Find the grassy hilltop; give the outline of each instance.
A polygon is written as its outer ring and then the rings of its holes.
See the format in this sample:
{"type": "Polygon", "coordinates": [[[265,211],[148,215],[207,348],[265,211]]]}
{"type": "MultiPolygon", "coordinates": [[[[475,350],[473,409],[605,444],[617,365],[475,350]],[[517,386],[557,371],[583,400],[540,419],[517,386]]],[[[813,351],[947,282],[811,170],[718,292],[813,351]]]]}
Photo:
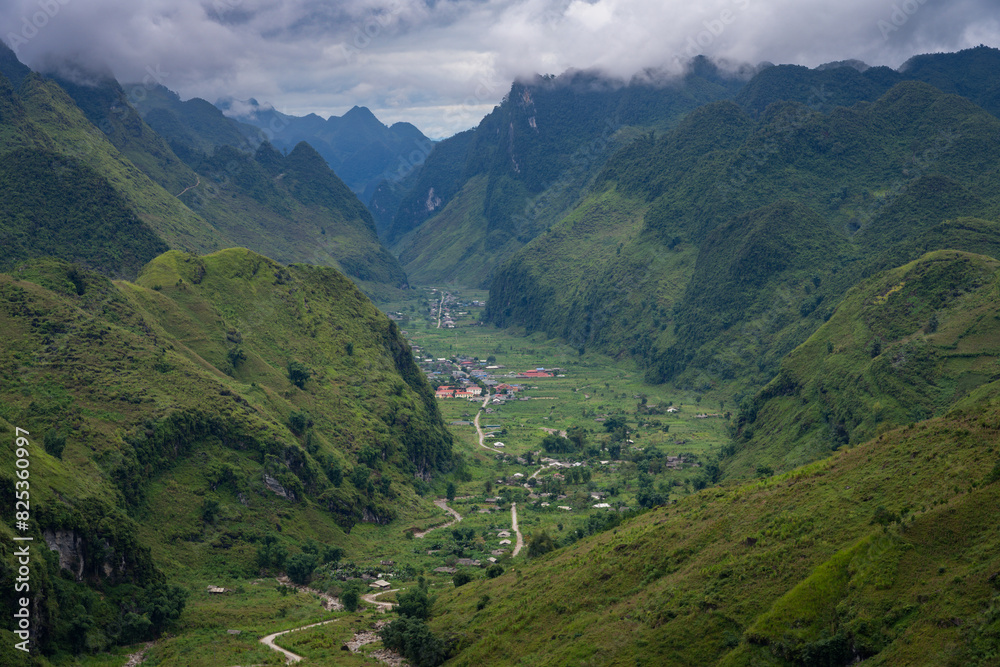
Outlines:
{"type": "MultiPolygon", "coordinates": [[[[284,266],[239,248],[201,257],[170,251],[146,265],[136,282],[115,282],[56,260],[36,260],[0,277],[0,327],[4,341],[0,366],[5,388],[0,414],[5,432],[12,437],[16,426],[31,431],[33,536],[41,546],[45,534],[61,551],[34,551],[39,623],[35,635],[43,652],[102,648],[143,639],[163,631],[176,613],[160,613],[153,601],[162,598],[175,607],[184,596],[176,588],[211,573],[226,577],[248,575],[259,571],[258,549],[269,540],[295,555],[307,539],[346,546],[352,526],[363,521],[385,523],[413,504],[435,476],[452,466],[451,437],[443,426],[434,399],[397,330],[346,278],[331,268],[284,266]],[[60,562],[76,576],[60,578],[60,562]]],[[[14,492],[12,449],[3,448],[5,496],[14,492]]],[[[4,532],[9,537],[14,518],[5,515],[4,532]]],[[[12,576],[5,556],[3,578],[12,576]]],[[[9,605],[13,586],[4,587],[9,605]]]]}

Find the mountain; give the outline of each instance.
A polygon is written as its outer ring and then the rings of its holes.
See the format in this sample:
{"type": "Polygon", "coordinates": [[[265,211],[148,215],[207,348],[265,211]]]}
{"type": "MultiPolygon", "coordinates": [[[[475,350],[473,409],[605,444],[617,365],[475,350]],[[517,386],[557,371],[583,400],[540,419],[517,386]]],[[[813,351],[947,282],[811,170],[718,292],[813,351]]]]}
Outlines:
{"type": "MultiPolygon", "coordinates": [[[[727,474],[752,474],[757,467],[788,470],[826,455],[830,450],[867,441],[888,430],[943,414],[982,385],[1000,379],[996,368],[1000,352],[994,324],[1000,317],[997,307],[997,280],[1000,276],[1000,263],[993,257],[941,250],[860,283],[844,297],[829,320],[781,362],[778,375],[747,403],[737,419],[735,440],[729,448],[726,470],[727,474]]],[[[992,255],[1000,254],[999,238],[992,238],[992,255]]],[[[964,219],[960,224],[972,227],[978,221],[964,219]]]]}
{"type": "Polygon", "coordinates": [[[1000,499],[1000,461],[995,447],[999,386],[993,382],[959,403],[946,415],[885,432],[879,437],[792,472],[762,480],[707,489],[667,507],[658,508],[609,530],[537,557],[495,578],[482,578],[439,594],[429,625],[442,642],[452,647],[451,664],[514,665],[529,660],[544,664],[803,665],[995,664],[1000,630],[1000,544],[993,510],[1000,499]]]}
{"type": "Polygon", "coordinates": [[[134,91],[128,99],[150,127],[167,140],[174,153],[188,164],[213,153],[218,147],[227,146],[247,151],[256,150],[266,139],[266,134],[257,128],[236,121],[227,117],[216,107],[205,100],[198,98],[181,101],[179,95],[161,85],[125,84],[122,89],[134,91]]]}
{"type": "Polygon", "coordinates": [[[387,127],[367,108],[355,106],[342,116],[331,116],[325,120],[316,114],[299,117],[281,113],[269,105],[263,105],[254,100],[239,102],[230,100],[220,102],[218,106],[232,118],[259,129],[278,150],[287,152],[303,140],[313,146],[337,174],[364,202],[368,202],[382,181],[392,179],[421,165],[435,144],[410,123],[399,122],[387,127]]]}
{"type": "MultiPolygon", "coordinates": [[[[201,257],[171,250],[145,265],[136,282],[116,282],[55,259],[24,262],[15,275],[0,274],[0,373],[5,379],[0,411],[0,427],[14,443],[15,427],[30,430],[31,472],[31,551],[32,637],[40,655],[102,651],[113,645],[149,640],[171,626],[185,600],[176,583],[196,572],[259,572],[259,548],[297,552],[312,539],[343,546],[356,522],[389,522],[401,508],[423,503],[417,492],[453,464],[451,442],[430,389],[396,327],[351,282],[333,268],[282,265],[242,248],[201,257]]],[[[16,608],[12,547],[5,545],[1,575],[5,607],[16,608]]],[[[5,447],[0,482],[5,498],[14,498],[14,447],[5,447]]],[[[3,544],[12,546],[13,501],[4,507],[3,544]]]]}
{"type": "MultiPolygon", "coordinates": [[[[190,122],[189,144],[178,138],[171,143],[146,124],[129,102],[146,94],[146,87],[127,90],[108,77],[44,78],[23,68],[10,53],[0,63],[22,83],[16,92],[6,78],[0,84],[4,113],[0,121],[0,134],[5,140],[0,152],[22,151],[10,158],[4,193],[7,216],[0,220],[0,232],[12,242],[5,245],[0,261],[5,267],[25,257],[52,254],[118,276],[134,278],[137,269],[168,247],[195,252],[210,252],[225,247],[246,246],[285,263],[306,261],[341,268],[371,294],[389,296],[408,282],[397,260],[379,243],[372,216],[313,150],[303,143],[285,157],[267,145],[250,152],[248,143],[239,144],[240,128],[217,111],[195,101],[184,103],[187,114],[174,115],[176,129],[190,122]],[[22,166],[39,179],[39,187],[49,194],[48,202],[35,202],[41,193],[25,189],[27,175],[17,175],[22,166]],[[23,212],[36,206],[45,217],[34,223],[23,212]],[[101,230],[89,230],[89,220],[105,220],[101,230]],[[179,160],[171,146],[181,147],[188,161],[179,160]],[[81,174],[81,178],[66,179],[68,173],[81,174]],[[47,171],[38,166],[47,163],[55,168],[47,171]],[[199,151],[212,145],[210,154],[199,151]]],[[[151,92],[163,97],[165,89],[153,88],[151,92]]]]}
{"type": "Polygon", "coordinates": [[[963,96],[996,116],[1000,116],[1000,85],[996,73],[1000,65],[1000,50],[982,46],[953,53],[939,53],[913,56],[896,71],[884,66],[870,67],[858,61],[831,63],[813,69],[796,65],[781,65],[764,68],[734,98],[741,106],[754,113],[763,112],[769,105],[779,101],[797,101],[818,110],[827,111],[834,106],[851,106],[859,102],[876,100],[897,84],[906,81],[918,81],[930,84],[943,92],[963,96]]]}
{"type": "Polygon", "coordinates": [[[971,102],[919,82],[903,81],[875,101],[821,112],[797,102],[775,102],[756,118],[734,102],[717,102],[700,108],[664,137],[636,140],[607,163],[591,194],[571,213],[495,271],[485,317],[501,326],[518,326],[567,339],[577,347],[637,358],[651,369],[647,377],[706,392],[724,382],[731,390],[754,392],[774,375],[782,358],[815,331],[829,317],[842,296],[858,281],[942,247],[973,251],[994,247],[1000,204],[996,196],[1000,172],[988,156],[996,149],[1000,121],[971,102]],[[975,234],[950,221],[964,217],[980,218],[975,234]]]}
{"type": "Polygon", "coordinates": [[[546,76],[514,83],[504,101],[473,130],[439,143],[422,168],[411,191],[403,199],[384,239],[399,257],[409,275],[417,282],[455,281],[468,285],[486,284],[495,267],[557,221],[574,204],[591,178],[615,150],[643,131],[672,127],[681,117],[702,104],[731,96],[743,83],[739,76],[726,74],[707,61],[698,58],[684,78],[659,81],[652,75],[626,83],[610,80],[592,72],[572,71],[557,77],[546,76]]]}

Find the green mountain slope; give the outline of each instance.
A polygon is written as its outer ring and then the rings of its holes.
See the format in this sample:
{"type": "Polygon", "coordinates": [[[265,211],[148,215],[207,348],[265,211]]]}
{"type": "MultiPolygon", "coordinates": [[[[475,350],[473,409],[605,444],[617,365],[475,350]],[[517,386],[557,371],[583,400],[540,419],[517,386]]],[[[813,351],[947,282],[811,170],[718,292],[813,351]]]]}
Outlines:
{"type": "Polygon", "coordinates": [[[146,224],[138,219],[132,209],[107,181],[89,167],[57,153],[30,148],[23,148],[4,154],[0,167],[0,191],[5,195],[0,201],[0,269],[11,270],[15,264],[33,256],[48,255],[76,262],[109,275],[134,277],[145,263],[169,248],[146,224]]]}
{"type": "Polygon", "coordinates": [[[597,192],[579,206],[581,213],[616,195],[626,206],[603,224],[604,233],[578,235],[574,257],[604,257],[605,234],[614,234],[620,247],[608,264],[590,263],[590,273],[614,277],[604,289],[575,280],[557,255],[566,252],[565,237],[576,212],[497,269],[485,315],[491,322],[570,338],[575,346],[636,357],[652,368],[648,378],[706,391],[725,381],[729,389],[758,388],[772,378],[780,359],[824,323],[843,294],[860,280],[941,247],[974,251],[996,247],[998,228],[987,221],[1000,217],[1000,172],[989,156],[995,154],[1000,121],[963,98],[946,95],[923,83],[903,82],[875,102],[819,113],[797,103],[775,103],[756,121],[730,101],[705,105],[664,138],[638,140],[610,161],[598,180],[597,192]],[[624,229],[615,220],[641,216],[643,224],[624,229]],[[953,221],[964,217],[979,218],[974,232],[953,221]],[[679,253],[693,253],[696,261],[681,261],[679,253]]]}
{"type": "Polygon", "coordinates": [[[123,89],[136,91],[130,100],[145,122],[168,142],[174,153],[188,164],[200,157],[212,154],[219,146],[228,146],[245,150],[255,150],[264,139],[264,134],[258,129],[238,122],[225,116],[218,108],[205,100],[198,98],[181,101],[178,95],[161,85],[126,84],[123,89]]]}
{"type": "Polygon", "coordinates": [[[707,102],[730,97],[743,81],[724,74],[707,60],[697,59],[684,79],[662,85],[636,80],[626,86],[587,72],[569,72],[558,77],[537,77],[533,80],[515,82],[504,101],[472,131],[441,143],[428,159],[410,193],[402,201],[386,237],[406,268],[424,281],[452,280],[461,275],[463,284],[484,280],[493,268],[546,229],[572,207],[587,184],[612,153],[641,131],[673,127],[683,115],[707,102]],[[449,159],[434,159],[438,152],[448,152],[449,159]]]}
{"type": "Polygon", "coordinates": [[[868,440],[886,430],[941,414],[979,386],[1000,379],[1000,338],[997,334],[999,264],[996,259],[951,251],[936,251],[900,268],[877,275],[848,292],[828,322],[782,361],[779,374],[745,406],[736,423],[737,432],[726,467],[727,474],[752,474],[757,466],[786,470],[823,456],[832,449],[868,440]]]}
{"type": "MultiPolygon", "coordinates": [[[[127,201],[138,217],[169,245],[178,249],[209,251],[221,248],[222,236],[210,225],[180,202],[173,195],[151,179],[109,141],[103,133],[89,121],[65,92],[53,82],[32,74],[26,77],[16,97],[22,113],[18,122],[23,127],[24,144],[55,152],[71,160],[87,165],[110,183],[116,192],[127,201]]],[[[9,127],[6,116],[0,126],[9,127]]],[[[15,144],[6,144],[3,149],[14,148],[15,144]]]]}
{"type": "Polygon", "coordinates": [[[920,664],[993,665],[1000,631],[1000,552],[993,508],[1000,499],[1000,465],[996,448],[997,385],[946,416],[898,430],[810,466],[760,482],[709,489],[621,524],[618,528],[544,555],[493,579],[479,579],[439,596],[430,625],[440,637],[455,647],[449,665],[565,664],[754,665],[852,664],[861,658],[874,665],[920,664]]]}
{"type": "Polygon", "coordinates": [[[226,246],[245,246],[284,263],[305,262],[335,266],[356,280],[372,295],[406,285],[406,277],[396,259],[379,244],[371,215],[309,144],[300,143],[281,160],[273,159],[262,172],[251,154],[229,145],[236,138],[219,130],[227,120],[212,116],[212,131],[198,126],[191,132],[223,142],[209,156],[178,138],[190,163],[186,164],[177,157],[164,139],[153,131],[131,104],[127,92],[114,80],[102,80],[98,86],[60,81],[96,126],[104,124],[109,139],[152,179],[171,191],[214,228],[226,246]],[[280,193],[279,197],[262,196],[262,192],[280,193]],[[275,184],[262,183],[270,178],[275,184]]]}
{"type": "MultiPolygon", "coordinates": [[[[346,278],[333,269],[298,265],[287,267],[238,248],[202,257],[171,251],[148,263],[136,283],[114,282],[54,260],[37,260],[22,267],[16,277],[0,274],[0,375],[3,379],[0,425],[13,443],[15,426],[29,432],[31,447],[32,598],[36,604],[34,636],[42,653],[91,651],[150,638],[168,626],[183,598],[172,586],[195,572],[258,572],[257,550],[266,538],[296,554],[307,537],[342,546],[355,522],[390,522],[400,508],[422,502],[416,495],[434,475],[452,466],[451,443],[432,394],[397,329],[346,278]]],[[[12,582],[11,534],[13,501],[5,504],[3,582],[12,582]]],[[[4,447],[0,484],[7,499],[15,490],[14,448],[4,447]]],[[[14,608],[14,586],[4,586],[4,608],[14,608]]]]}
{"type": "Polygon", "coordinates": [[[835,106],[849,106],[862,101],[875,101],[896,84],[909,80],[927,83],[946,93],[963,96],[996,116],[1000,116],[1000,49],[980,46],[953,53],[938,53],[913,56],[896,71],[884,66],[871,67],[856,61],[833,63],[812,69],[794,65],[778,65],[761,70],[734,98],[741,106],[754,113],[763,112],[769,105],[779,101],[797,101],[824,112],[835,106]]]}
{"type": "MultiPolygon", "coordinates": [[[[304,144],[285,157],[268,148],[255,156],[229,144],[237,142],[238,128],[217,110],[200,107],[182,117],[193,124],[185,137],[200,138],[201,143],[180,143],[190,163],[181,162],[163,137],[154,132],[131,106],[130,99],[148,94],[147,87],[137,87],[128,93],[110,78],[86,85],[63,79],[61,84],[15,67],[16,59],[9,53],[3,69],[21,78],[21,88],[15,92],[6,79],[0,80],[0,135],[5,139],[0,153],[22,148],[40,150],[72,170],[85,165],[123,201],[98,200],[109,207],[107,216],[92,208],[88,214],[94,220],[134,216],[171,248],[205,253],[225,247],[246,246],[285,263],[305,261],[340,268],[371,294],[387,297],[408,281],[397,260],[379,243],[371,215],[318,155],[304,144]],[[208,155],[199,151],[215,140],[223,144],[208,155]]],[[[132,278],[137,268],[163,250],[162,244],[123,265],[108,262],[107,256],[88,256],[84,249],[96,247],[96,234],[71,256],[91,267],[132,278]]],[[[55,251],[51,243],[20,243],[5,247],[5,264],[39,254],[71,255],[55,251]]],[[[92,178],[60,184],[78,192],[58,201],[94,199],[89,189],[96,181],[92,178]]],[[[10,220],[7,235],[26,238],[22,221],[10,220]]],[[[70,211],[77,239],[87,221],[70,211]]],[[[26,192],[10,192],[12,205],[23,200],[26,192]]],[[[43,187],[56,189],[55,174],[38,174],[53,182],[43,187]]],[[[49,215],[43,225],[51,231],[55,223],[49,215]]],[[[133,252],[118,248],[109,250],[113,255],[133,252]]]]}

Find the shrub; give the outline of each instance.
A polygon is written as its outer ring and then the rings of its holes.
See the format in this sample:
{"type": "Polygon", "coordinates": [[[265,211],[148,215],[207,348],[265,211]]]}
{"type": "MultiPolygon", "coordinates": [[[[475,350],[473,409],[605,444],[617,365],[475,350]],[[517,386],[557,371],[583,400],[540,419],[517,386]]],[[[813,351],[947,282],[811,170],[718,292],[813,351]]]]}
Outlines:
{"type": "Polygon", "coordinates": [[[287,567],[287,572],[290,579],[297,584],[304,585],[308,583],[317,564],[317,559],[314,554],[300,553],[290,558],[287,567]]]}
{"type": "Polygon", "coordinates": [[[311,374],[308,368],[302,362],[292,360],[287,363],[287,370],[289,379],[296,387],[303,389],[311,374]]]}
{"type": "Polygon", "coordinates": [[[398,651],[415,667],[435,667],[443,662],[447,656],[443,642],[433,635],[423,620],[403,617],[396,620],[382,629],[379,633],[384,645],[388,648],[398,651]]]}
{"type": "Polygon", "coordinates": [[[66,442],[66,436],[61,434],[54,430],[50,430],[45,433],[43,440],[43,444],[45,451],[54,457],[61,459],[66,442]]]}

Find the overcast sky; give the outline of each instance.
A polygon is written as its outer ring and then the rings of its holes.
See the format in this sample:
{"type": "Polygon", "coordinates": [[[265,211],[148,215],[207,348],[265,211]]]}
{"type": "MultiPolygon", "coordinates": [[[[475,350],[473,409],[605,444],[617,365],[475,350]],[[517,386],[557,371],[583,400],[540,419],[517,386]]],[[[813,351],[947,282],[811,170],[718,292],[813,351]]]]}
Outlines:
{"type": "Polygon", "coordinates": [[[560,73],[569,68],[596,68],[625,79],[647,66],[677,71],[679,63],[698,53],[735,62],[797,63],[811,66],[851,58],[897,67],[913,54],[955,50],[977,45],[1000,46],[997,0],[338,0],[3,0],[0,6],[0,35],[30,67],[42,70],[67,57],[110,70],[123,82],[155,79],[184,97],[257,99],[290,114],[341,115],[354,105],[367,106],[384,122],[410,121],[434,139],[474,126],[505,95],[514,77],[536,73],[560,73]]]}

